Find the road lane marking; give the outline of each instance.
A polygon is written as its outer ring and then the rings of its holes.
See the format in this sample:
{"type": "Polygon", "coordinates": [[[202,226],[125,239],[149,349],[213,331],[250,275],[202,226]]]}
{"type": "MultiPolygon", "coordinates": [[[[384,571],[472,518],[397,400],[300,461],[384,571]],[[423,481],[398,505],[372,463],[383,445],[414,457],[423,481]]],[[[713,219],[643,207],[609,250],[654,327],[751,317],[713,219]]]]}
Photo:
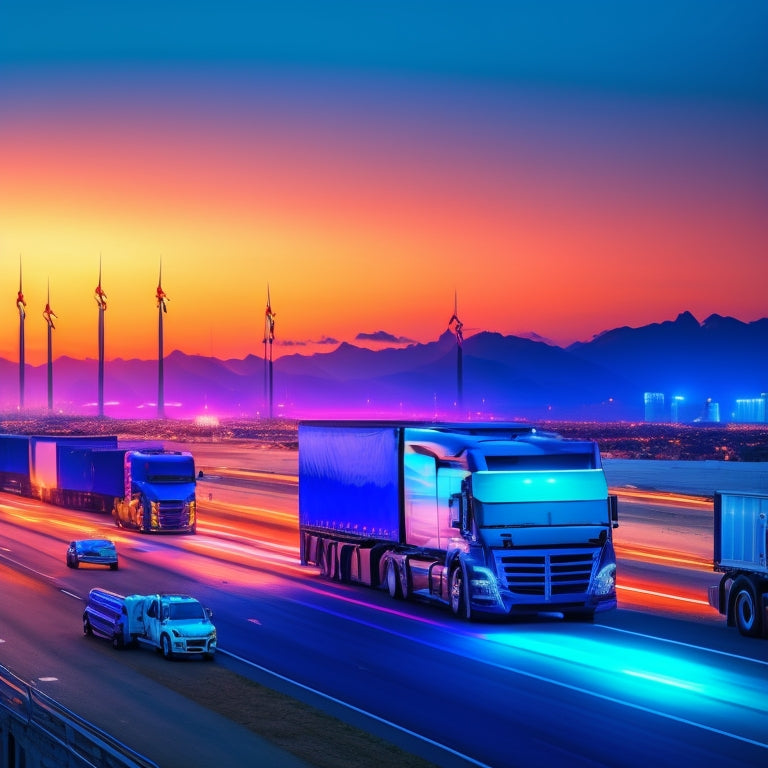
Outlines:
{"type": "MultiPolygon", "coordinates": [[[[497,669],[595,698],[699,729],[767,750],[768,742],[762,742],[712,726],[621,699],[605,694],[514,667],[487,660],[481,661],[474,657],[472,660],[497,669]]],[[[374,629],[426,647],[459,656],[463,655],[445,646],[425,640],[379,625],[301,600],[291,599],[291,601],[308,608],[369,627],[374,629]]]]}
{"type": "Polygon", "coordinates": [[[218,651],[244,664],[326,700],[376,721],[461,759],[479,768],[493,768],[491,766],[420,734],[346,702],[290,678],[219,647],[218,651]]]}

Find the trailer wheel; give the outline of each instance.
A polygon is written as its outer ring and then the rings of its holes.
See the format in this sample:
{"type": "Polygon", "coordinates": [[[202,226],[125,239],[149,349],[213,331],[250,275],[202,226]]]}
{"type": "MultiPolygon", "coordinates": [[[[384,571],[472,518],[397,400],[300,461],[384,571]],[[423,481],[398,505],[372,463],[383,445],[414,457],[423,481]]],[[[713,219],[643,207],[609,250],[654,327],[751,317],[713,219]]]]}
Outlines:
{"type": "Polygon", "coordinates": [[[451,572],[450,579],[450,587],[449,594],[451,611],[455,616],[468,619],[472,618],[463,571],[461,565],[457,565],[451,572]]]}
{"type": "Polygon", "coordinates": [[[161,636],[161,649],[163,657],[167,660],[173,659],[173,655],[170,638],[166,633],[161,636]]]}
{"type": "Polygon", "coordinates": [[[395,562],[392,558],[387,558],[385,580],[389,595],[394,599],[403,600],[403,594],[399,576],[395,562]]]}
{"type": "Polygon", "coordinates": [[[761,616],[757,606],[756,592],[751,582],[745,578],[739,578],[732,589],[735,595],[732,608],[737,628],[742,636],[755,637],[760,636],[762,631],[761,616]]]}

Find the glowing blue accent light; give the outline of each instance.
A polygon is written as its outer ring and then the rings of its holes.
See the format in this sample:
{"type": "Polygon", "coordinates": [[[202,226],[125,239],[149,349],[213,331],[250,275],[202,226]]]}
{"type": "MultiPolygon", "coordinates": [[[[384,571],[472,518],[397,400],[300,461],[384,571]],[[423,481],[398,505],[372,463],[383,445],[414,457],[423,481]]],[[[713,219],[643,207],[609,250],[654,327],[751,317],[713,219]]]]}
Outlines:
{"type": "Polygon", "coordinates": [[[583,470],[539,471],[519,472],[494,472],[480,471],[472,474],[472,494],[480,501],[488,503],[528,502],[559,501],[603,500],[607,499],[607,483],[602,469],[583,470]]]}
{"type": "Polygon", "coordinates": [[[662,675],[634,670],[624,669],[621,670],[624,674],[654,682],[660,683],[682,689],[701,693],[705,690],[704,686],[699,685],[686,681],[662,675]]]}

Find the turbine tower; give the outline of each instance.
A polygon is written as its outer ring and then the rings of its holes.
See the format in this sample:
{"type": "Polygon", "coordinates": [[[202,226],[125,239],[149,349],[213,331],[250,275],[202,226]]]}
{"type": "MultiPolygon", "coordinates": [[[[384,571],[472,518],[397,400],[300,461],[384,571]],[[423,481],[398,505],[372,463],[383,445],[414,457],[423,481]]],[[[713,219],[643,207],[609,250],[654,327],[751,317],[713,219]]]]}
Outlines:
{"type": "Polygon", "coordinates": [[[19,405],[20,409],[24,407],[25,383],[25,343],[24,326],[26,302],[23,295],[22,286],[22,264],[20,255],[19,266],[19,288],[17,296],[16,303],[19,314],[19,405]]]}
{"type": "Polygon", "coordinates": [[[268,405],[268,409],[269,419],[273,418],[273,356],[272,352],[274,339],[275,317],[271,307],[270,290],[268,284],[267,289],[267,303],[265,313],[264,340],[265,384],[265,400],[268,405]]]}
{"type": "Polygon", "coordinates": [[[164,358],[163,351],[163,314],[167,312],[166,302],[169,300],[162,288],[161,284],[162,280],[162,260],[160,264],[159,279],[156,294],[158,314],[158,392],[157,417],[161,419],[165,418],[164,405],[164,377],[163,362],[164,358]]]}
{"type": "Polygon", "coordinates": [[[449,321],[448,328],[455,333],[457,341],[457,405],[459,410],[463,412],[463,323],[459,320],[457,312],[457,294],[455,290],[454,305],[454,311],[449,321]]]}
{"type": "Polygon", "coordinates": [[[107,296],[102,288],[101,281],[102,274],[101,259],[100,255],[99,272],[99,279],[98,284],[95,290],[95,299],[99,308],[98,329],[98,417],[104,417],[104,314],[107,308],[106,300],[107,296]]]}
{"type": "Polygon", "coordinates": [[[52,330],[56,329],[52,319],[57,317],[50,307],[50,285],[48,281],[47,303],[42,313],[47,325],[47,349],[48,399],[48,411],[53,411],[53,373],[52,350],[52,330]]]}

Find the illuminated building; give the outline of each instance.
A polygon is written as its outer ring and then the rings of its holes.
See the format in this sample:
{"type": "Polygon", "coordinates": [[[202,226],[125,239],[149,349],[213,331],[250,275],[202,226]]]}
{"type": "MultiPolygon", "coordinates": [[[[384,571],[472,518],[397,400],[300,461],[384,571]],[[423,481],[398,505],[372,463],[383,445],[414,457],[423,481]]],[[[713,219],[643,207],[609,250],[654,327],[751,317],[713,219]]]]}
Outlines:
{"type": "Polygon", "coordinates": [[[681,396],[673,396],[670,404],[671,414],[671,423],[680,423],[680,417],[679,410],[681,405],[685,398],[681,396]]]}
{"type": "Polygon", "coordinates": [[[710,423],[720,423],[720,417],[719,402],[713,402],[711,398],[709,398],[705,401],[704,408],[704,413],[700,421],[710,423]]]}
{"type": "Polygon", "coordinates": [[[762,394],[761,398],[753,398],[737,399],[736,404],[735,421],[739,423],[764,423],[766,420],[766,394],[762,394]]]}
{"type": "Polygon", "coordinates": [[[665,398],[663,393],[651,392],[644,392],[644,420],[647,422],[665,422],[665,398]]]}

